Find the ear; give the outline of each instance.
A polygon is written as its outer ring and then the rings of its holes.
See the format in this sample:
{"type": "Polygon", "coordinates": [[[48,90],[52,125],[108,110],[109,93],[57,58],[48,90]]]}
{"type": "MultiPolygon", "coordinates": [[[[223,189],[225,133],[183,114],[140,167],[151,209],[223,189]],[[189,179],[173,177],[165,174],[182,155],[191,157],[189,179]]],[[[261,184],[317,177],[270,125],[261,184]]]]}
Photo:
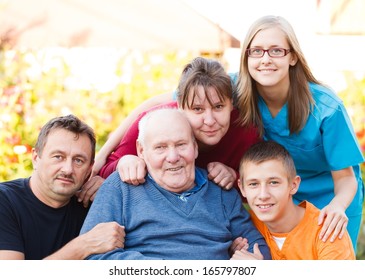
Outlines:
{"type": "Polygon", "coordinates": [[[299,176],[295,176],[292,180],[291,185],[290,194],[293,195],[297,192],[301,181],[301,178],[299,176]]]}
{"type": "Polygon", "coordinates": [[[246,193],[242,184],[241,179],[237,179],[237,182],[239,189],[244,197],[246,197],[246,193]]]}
{"type": "Polygon", "coordinates": [[[36,170],[37,168],[37,164],[39,156],[36,150],[33,148],[32,151],[32,159],[33,169],[36,170]]]}
{"type": "Polygon", "coordinates": [[[194,147],[195,159],[197,159],[198,155],[198,145],[196,140],[194,140],[194,147]]]}
{"type": "Polygon", "coordinates": [[[295,66],[298,60],[297,56],[294,54],[292,56],[291,54],[291,59],[289,63],[291,67],[292,66],[295,66]]]}
{"type": "Polygon", "coordinates": [[[138,157],[142,158],[143,159],[144,159],[143,155],[144,149],[143,150],[143,146],[137,139],[136,144],[136,148],[138,157]]]}

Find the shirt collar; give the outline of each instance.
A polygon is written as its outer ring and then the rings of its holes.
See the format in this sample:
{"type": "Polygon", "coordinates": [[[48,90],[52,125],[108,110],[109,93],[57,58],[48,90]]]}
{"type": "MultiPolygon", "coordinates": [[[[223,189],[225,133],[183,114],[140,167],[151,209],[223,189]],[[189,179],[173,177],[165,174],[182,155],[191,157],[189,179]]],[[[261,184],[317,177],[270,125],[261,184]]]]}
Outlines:
{"type": "Polygon", "coordinates": [[[148,172],[148,177],[153,183],[153,184],[166,191],[179,197],[181,200],[186,202],[187,201],[187,197],[200,191],[207,182],[206,175],[205,177],[203,171],[197,168],[195,168],[195,183],[194,187],[181,193],[177,193],[169,191],[165,189],[158,185],[155,181],[150,175],[148,172]]]}

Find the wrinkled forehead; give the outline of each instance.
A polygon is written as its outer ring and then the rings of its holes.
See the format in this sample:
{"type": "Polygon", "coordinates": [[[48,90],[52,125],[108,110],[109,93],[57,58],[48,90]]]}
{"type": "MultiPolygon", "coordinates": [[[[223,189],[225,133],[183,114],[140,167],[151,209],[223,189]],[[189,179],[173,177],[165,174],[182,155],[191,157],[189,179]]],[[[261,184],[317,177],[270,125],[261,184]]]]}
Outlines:
{"type": "Polygon", "coordinates": [[[151,117],[146,124],[146,128],[145,129],[146,135],[151,141],[155,139],[160,139],[165,141],[169,139],[173,139],[186,137],[192,133],[191,127],[186,117],[180,112],[174,111],[158,112],[151,117]]]}

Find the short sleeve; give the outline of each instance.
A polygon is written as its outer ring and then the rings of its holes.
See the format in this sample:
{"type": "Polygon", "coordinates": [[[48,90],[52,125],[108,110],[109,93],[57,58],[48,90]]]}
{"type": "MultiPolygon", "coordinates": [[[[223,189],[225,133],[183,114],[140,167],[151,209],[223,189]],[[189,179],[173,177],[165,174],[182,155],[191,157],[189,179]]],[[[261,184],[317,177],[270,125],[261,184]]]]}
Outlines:
{"type": "Polygon", "coordinates": [[[338,170],[359,164],[364,161],[364,159],[349,117],[343,104],[339,103],[338,107],[331,116],[324,118],[321,129],[323,130],[323,140],[324,150],[328,163],[332,170],[338,170]]]}

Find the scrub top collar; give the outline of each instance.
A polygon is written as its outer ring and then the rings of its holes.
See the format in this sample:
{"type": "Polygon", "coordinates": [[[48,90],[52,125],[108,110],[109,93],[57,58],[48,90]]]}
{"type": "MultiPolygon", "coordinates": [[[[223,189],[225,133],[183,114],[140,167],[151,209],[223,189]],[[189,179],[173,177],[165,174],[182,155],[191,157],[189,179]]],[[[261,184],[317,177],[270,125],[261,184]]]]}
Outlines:
{"type": "Polygon", "coordinates": [[[271,113],[270,113],[269,109],[264,100],[260,95],[259,97],[259,101],[258,103],[260,112],[261,112],[262,119],[264,126],[265,134],[269,134],[274,133],[283,136],[289,136],[290,132],[288,124],[288,107],[286,102],[285,104],[279,112],[276,117],[272,117],[271,113]]]}

